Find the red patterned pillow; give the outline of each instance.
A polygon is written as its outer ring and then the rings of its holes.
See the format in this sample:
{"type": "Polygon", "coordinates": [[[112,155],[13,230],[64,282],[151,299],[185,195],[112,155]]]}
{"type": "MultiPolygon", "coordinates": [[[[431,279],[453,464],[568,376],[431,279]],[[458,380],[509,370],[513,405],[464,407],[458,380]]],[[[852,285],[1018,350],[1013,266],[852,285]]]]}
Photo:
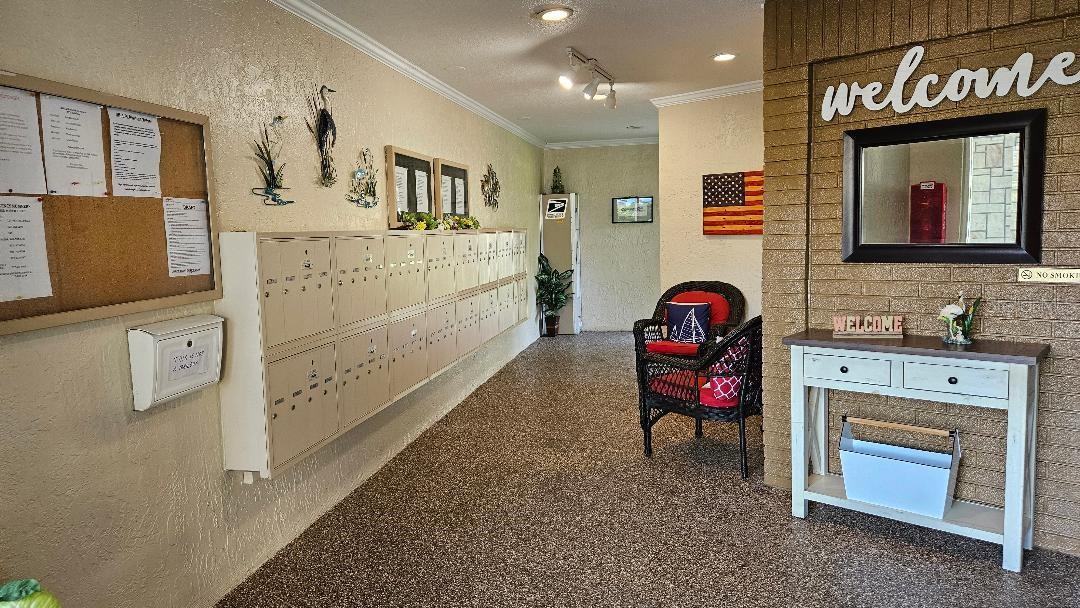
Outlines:
{"type": "Polygon", "coordinates": [[[715,398],[723,400],[738,399],[743,379],[738,375],[735,367],[737,362],[747,356],[750,342],[748,337],[743,336],[725,352],[715,364],[709,370],[710,379],[706,386],[712,393],[715,398]]]}

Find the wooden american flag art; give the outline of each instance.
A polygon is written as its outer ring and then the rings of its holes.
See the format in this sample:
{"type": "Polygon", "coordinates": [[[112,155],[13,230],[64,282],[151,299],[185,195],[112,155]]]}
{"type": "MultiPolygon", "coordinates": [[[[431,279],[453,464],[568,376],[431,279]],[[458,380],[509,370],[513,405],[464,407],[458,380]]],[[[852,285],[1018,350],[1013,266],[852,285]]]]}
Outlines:
{"type": "Polygon", "coordinates": [[[763,233],[763,171],[749,171],[743,172],[703,175],[703,235],[730,235],[753,234],[759,235],[763,233]]]}

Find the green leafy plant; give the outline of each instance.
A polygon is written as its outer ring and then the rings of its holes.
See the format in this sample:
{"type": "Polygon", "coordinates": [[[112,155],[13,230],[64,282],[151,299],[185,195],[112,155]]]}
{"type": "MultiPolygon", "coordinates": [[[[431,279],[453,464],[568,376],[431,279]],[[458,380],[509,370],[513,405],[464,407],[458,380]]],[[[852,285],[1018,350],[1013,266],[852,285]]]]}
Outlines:
{"type": "Polygon", "coordinates": [[[537,301],[546,316],[555,316],[566,304],[572,292],[569,291],[573,269],[561,272],[554,268],[544,254],[540,254],[538,260],[539,267],[536,275],[537,291],[537,301]]]}
{"type": "Polygon", "coordinates": [[[480,224],[479,220],[471,216],[453,215],[449,215],[442,218],[442,224],[445,229],[452,230],[471,230],[480,228],[480,224]]]}
{"type": "Polygon", "coordinates": [[[56,597],[46,591],[42,590],[37,580],[31,579],[12,580],[0,587],[0,608],[61,608],[59,602],[56,597]]]}
{"type": "Polygon", "coordinates": [[[410,230],[433,230],[440,229],[442,225],[441,220],[432,214],[425,212],[398,212],[398,218],[404,228],[410,230]]]}
{"type": "Polygon", "coordinates": [[[565,194],[565,187],[563,183],[561,170],[559,166],[556,166],[553,171],[551,190],[551,194],[565,194]]]}

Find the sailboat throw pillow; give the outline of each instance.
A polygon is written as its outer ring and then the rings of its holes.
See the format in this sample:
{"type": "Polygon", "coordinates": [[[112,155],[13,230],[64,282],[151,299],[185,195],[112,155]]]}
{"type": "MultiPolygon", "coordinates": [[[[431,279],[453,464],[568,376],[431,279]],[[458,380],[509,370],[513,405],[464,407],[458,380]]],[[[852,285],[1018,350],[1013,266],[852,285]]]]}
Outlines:
{"type": "Polygon", "coordinates": [[[705,342],[710,326],[710,303],[687,303],[667,302],[668,340],[678,342],[699,344],[705,342]]]}

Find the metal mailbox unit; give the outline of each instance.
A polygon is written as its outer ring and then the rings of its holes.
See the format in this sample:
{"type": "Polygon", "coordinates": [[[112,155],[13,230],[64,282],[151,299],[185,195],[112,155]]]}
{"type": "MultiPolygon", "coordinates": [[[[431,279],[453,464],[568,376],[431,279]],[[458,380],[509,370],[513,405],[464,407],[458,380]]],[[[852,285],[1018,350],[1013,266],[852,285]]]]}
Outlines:
{"type": "Polygon", "coordinates": [[[514,285],[527,284],[525,270],[525,232],[497,230],[450,232],[424,231],[260,233],[232,232],[220,234],[223,298],[214,305],[217,313],[228,320],[221,397],[224,468],[243,472],[245,483],[281,472],[426,382],[503,331],[525,320],[514,285]]]}

